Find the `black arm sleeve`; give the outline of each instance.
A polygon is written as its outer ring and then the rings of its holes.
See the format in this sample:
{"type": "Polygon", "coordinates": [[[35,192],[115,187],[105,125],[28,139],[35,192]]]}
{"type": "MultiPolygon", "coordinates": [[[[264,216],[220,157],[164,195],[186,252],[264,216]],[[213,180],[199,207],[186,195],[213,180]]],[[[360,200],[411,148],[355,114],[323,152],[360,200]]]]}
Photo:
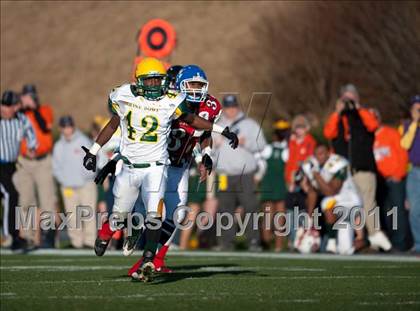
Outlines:
{"type": "Polygon", "coordinates": [[[45,121],[40,113],[38,108],[34,110],[34,112],[35,118],[39,126],[43,133],[47,133],[50,132],[50,129],[47,128],[47,125],[45,121]]]}

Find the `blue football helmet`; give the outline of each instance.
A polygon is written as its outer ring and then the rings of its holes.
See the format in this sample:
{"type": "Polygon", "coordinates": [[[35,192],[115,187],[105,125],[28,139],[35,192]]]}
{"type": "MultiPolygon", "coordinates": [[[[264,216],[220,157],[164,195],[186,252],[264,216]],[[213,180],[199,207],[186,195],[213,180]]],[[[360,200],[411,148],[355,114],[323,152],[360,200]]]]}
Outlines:
{"type": "Polygon", "coordinates": [[[195,65],[186,65],[178,74],[176,80],[176,85],[178,90],[182,93],[186,94],[186,100],[190,102],[197,103],[204,101],[207,96],[208,92],[208,87],[209,83],[205,73],[199,66],[195,65]],[[202,84],[201,88],[194,88],[189,85],[192,82],[198,82],[202,84]]]}

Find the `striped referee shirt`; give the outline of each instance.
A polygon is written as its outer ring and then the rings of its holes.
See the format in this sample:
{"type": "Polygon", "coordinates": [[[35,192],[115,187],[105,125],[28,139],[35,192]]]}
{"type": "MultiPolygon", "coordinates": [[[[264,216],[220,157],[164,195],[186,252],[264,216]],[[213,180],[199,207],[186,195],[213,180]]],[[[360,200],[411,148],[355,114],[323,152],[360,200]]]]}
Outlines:
{"type": "Polygon", "coordinates": [[[16,162],[19,154],[21,142],[22,142],[23,138],[27,138],[28,148],[31,149],[35,149],[37,146],[37,142],[35,134],[31,124],[28,118],[22,113],[18,112],[14,118],[8,119],[0,119],[0,163],[5,163],[16,162]]]}

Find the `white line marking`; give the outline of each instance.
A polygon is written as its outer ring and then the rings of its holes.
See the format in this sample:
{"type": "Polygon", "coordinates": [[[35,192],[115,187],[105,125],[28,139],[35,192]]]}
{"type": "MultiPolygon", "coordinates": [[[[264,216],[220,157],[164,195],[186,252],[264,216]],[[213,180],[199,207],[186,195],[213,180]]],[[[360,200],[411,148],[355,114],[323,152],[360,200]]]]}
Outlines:
{"type": "Polygon", "coordinates": [[[356,304],[361,305],[367,306],[374,305],[416,305],[420,304],[420,301],[404,301],[402,302],[359,302],[356,304]]]}
{"type": "MultiPolygon", "coordinates": [[[[125,282],[131,282],[131,279],[127,277],[128,278],[122,278],[105,280],[101,279],[102,280],[63,280],[43,281],[32,281],[29,283],[34,284],[57,284],[76,283],[85,284],[92,283],[96,284],[101,285],[101,283],[125,282]]],[[[0,283],[3,284],[12,284],[21,283],[28,284],[28,281],[1,281],[0,283]]]]}
{"type": "Polygon", "coordinates": [[[81,271],[107,270],[125,270],[126,268],[127,267],[117,266],[75,266],[77,265],[69,266],[71,265],[65,266],[47,266],[35,265],[33,266],[2,266],[1,265],[0,270],[12,271],[27,270],[38,270],[55,272],[56,271],[68,272],[81,271]]]}
{"type": "MultiPolygon", "coordinates": [[[[354,255],[350,256],[344,255],[318,254],[307,254],[309,255],[290,253],[269,253],[263,252],[259,253],[251,252],[226,252],[204,251],[169,251],[170,256],[187,257],[218,257],[224,258],[226,257],[239,258],[282,259],[293,259],[316,260],[353,261],[367,261],[390,262],[413,262],[420,263],[420,256],[408,256],[384,255],[380,254],[372,255],[354,255]]],[[[72,250],[50,249],[40,249],[29,253],[25,256],[39,255],[80,256],[93,256],[93,250],[72,250]]],[[[122,256],[122,251],[107,251],[106,256],[122,256]]],[[[1,250],[0,253],[1,256],[14,254],[9,250],[1,250]]]]}
{"type": "MultiPolygon", "coordinates": [[[[414,276],[393,275],[389,276],[376,275],[370,276],[366,275],[350,275],[348,276],[252,276],[252,278],[246,277],[234,276],[230,277],[226,276],[218,276],[208,279],[210,281],[229,280],[233,280],[237,281],[239,279],[242,281],[248,281],[252,282],[256,280],[295,280],[329,280],[364,279],[418,279],[414,276]]],[[[127,282],[131,282],[131,278],[127,277],[125,278],[109,279],[87,280],[53,280],[31,281],[30,284],[64,284],[68,283],[85,284],[94,284],[101,285],[101,283],[127,282]]],[[[22,283],[27,284],[27,281],[1,281],[0,284],[17,284],[22,283]]],[[[193,274],[184,280],[191,280],[189,281],[201,280],[201,277],[196,277],[195,278],[193,274]]],[[[417,295],[417,293],[410,293],[410,295],[417,295]]],[[[381,295],[381,293],[376,293],[373,295],[381,295]]],[[[399,295],[397,292],[395,295],[399,295]]],[[[403,293],[404,295],[407,293],[403,293]]]]}
{"type": "MultiPolygon", "coordinates": [[[[36,296],[16,296],[2,297],[5,298],[17,300],[48,299],[53,300],[57,299],[62,300],[74,300],[78,299],[83,300],[93,299],[97,300],[110,299],[123,299],[130,298],[128,299],[139,298],[145,298],[148,300],[155,300],[155,298],[174,297],[188,297],[189,300],[206,300],[214,298],[218,298],[221,296],[227,297],[236,296],[249,296],[249,293],[227,293],[219,292],[212,294],[206,294],[210,297],[203,297],[198,295],[192,295],[191,292],[180,292],[176,293],[164,293],[155,294],[151,293],[147,294],[114,295],[110,297],[111,296],[93,295],[78,295],[70,296],[72,295],[40,297],[36,296]]],[[[318,303],[321,301],[318,299],[279,299],[278,302],[293,303],[318,303]]]]}
{"type": "MultiPolygon", "coordinates": [[[[294,267],[272,267],[252,266],[230,267],[222,267],[212,266],[210,265],[206,267],[201,267],[197,270],[188,270],[191,271],[196,271],[201,270],[199,271],[218,272],[226,272],[233,271],[231,272],[240,271],[250,271],[248,270],[257,271],[267,270],[278,271],[301,272],[299,271],[308,272],[324,272],[328,269],[320,268],[316,268],[294,267]]],[[[178,269],[176,272],[179,271],[178,269]]]]}
{"type": "MultiPolygon", "coordinates": [[[[317,279],[419,279],[419,277],[414,276],[392,275],[388,276],[376,275],[377,276],[363,275],[358,276],[356,275],[351,275],[347,276],[262,276],[242,277],[236,276],[230,277],[218,276],[211,279],[216,281],[221,280],[236,280],[241,279],[241,281],[246,280],[252,281],[256,279],[271,280],[294,280],[317,279]]],[[[185,278],[189,280],[202,279],[201,277],[194,277],[192,273],[192,277],[185,278]]]]}
{"type": "MultiPolygon", "coordinates": [[[[375,269],[400,269],[403,267],[400,265],[383,265],[367,266],[349,265],[348,266],[344,266],[341,268],[348,269],[366,269],[370,270],[375,269]]],[[[404,266],[404,268],[407,267],[407,266],[404,266]]],[[[410,267],[412,267],[413,266],[408,266],[410,267]]]]}
{"type": "MultiPolygon", "coordinates": [[[[9,271],[36,270],[51,272],[59,271],[62,272],[88,271],[115,270],[126,270],[127,266],[118,265],[108,266],[101,265],[103,266],[69,265],[64,266],[38,265],[34,265],[30,266],[24,265],[15,265],[13,266],[0,266],[0,270],[9,271]]],[[[223,272],[250,271],[263,271],[265,270],[270,271],[307,272],[324,272],[328,269],[320,268],[290,267],[272,267],[252,266],[224,267],[212,266],[211,265],[204,267],[199,267],[196,269],[179,269],[174,272],[192,272],[196,271],[219,272],[223,272]]]]}

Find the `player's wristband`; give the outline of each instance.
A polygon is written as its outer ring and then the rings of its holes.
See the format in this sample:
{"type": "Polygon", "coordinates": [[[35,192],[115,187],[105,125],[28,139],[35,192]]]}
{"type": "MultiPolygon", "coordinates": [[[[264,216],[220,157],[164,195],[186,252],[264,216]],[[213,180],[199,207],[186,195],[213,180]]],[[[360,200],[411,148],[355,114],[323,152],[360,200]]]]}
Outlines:
{"type": "Polygon", "coordinates": [[[212,132],[218,133],[221,134],[224,130],[225,128],[219,125],[215,124],[213,124],[212,128],[212,132]]]}
{"type": "Polygon", "coordinates": [[[205,147],[202,151],[201,155],[203,156],[207,154],[208,155],[210,156],[212,150],[210,146],[206,146],[208,147],[205,147]]]}
{"type": "Polygon", "coordinates": [[[97,154],[101,147],[101,145],[99,145],[99,144],[95,142],[89,150],[90,153],[94,155],[98,155],[97,154]]]}

